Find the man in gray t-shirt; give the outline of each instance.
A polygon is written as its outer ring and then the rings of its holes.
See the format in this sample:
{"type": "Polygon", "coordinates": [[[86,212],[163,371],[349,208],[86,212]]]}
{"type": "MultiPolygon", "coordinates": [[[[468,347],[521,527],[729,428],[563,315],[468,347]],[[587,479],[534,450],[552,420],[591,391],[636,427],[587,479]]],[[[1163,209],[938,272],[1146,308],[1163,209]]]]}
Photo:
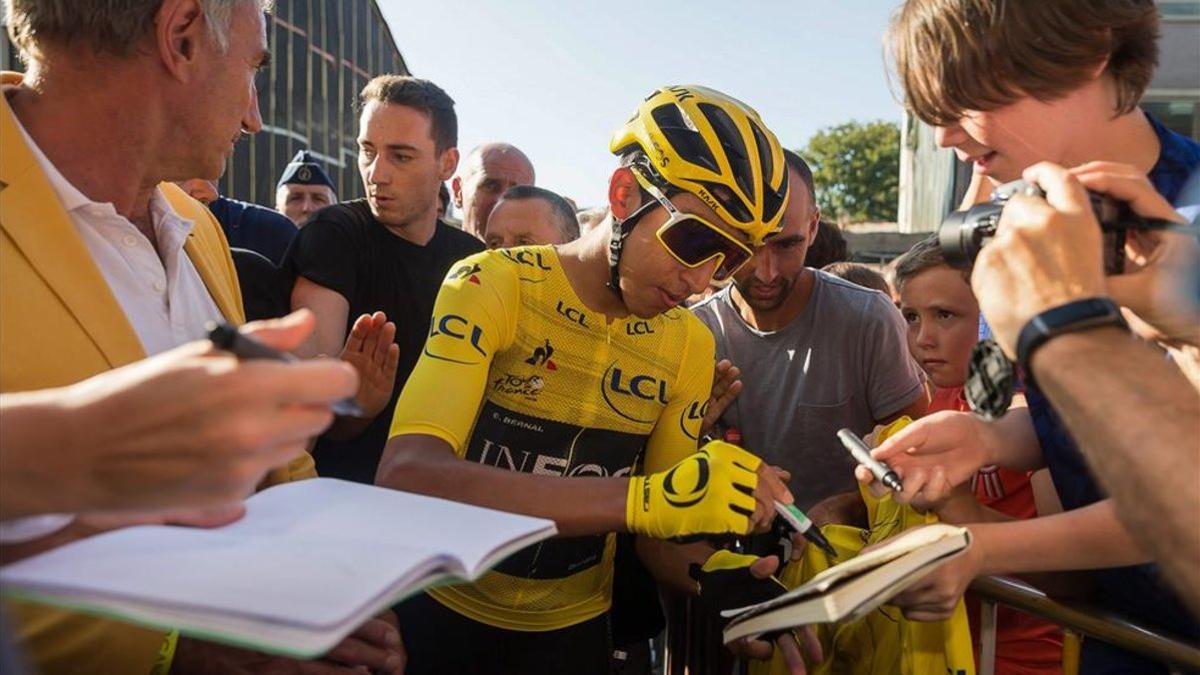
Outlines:
{"type": "Polygon", "coordinates": [[[718,359],[729,359],[741,372],[742,391],[722,413],[721,423],[740,432],[742,445],[767,461],[793,473],[789,486],[800,507],[806,510],[827,497],[856,490],[853,461],[835,436],[838,429],[848,427],[861,435],[901,415],[921,416],[927,405],[922,373],[907,351],[904,321],[889,297],[802,265],[820,214],[814,205],[811,173],[797,155],[787,152],[792,195],[784,216],[783,228],[735,278],[734,285],[692,308],[715,335],[718,359]]]}

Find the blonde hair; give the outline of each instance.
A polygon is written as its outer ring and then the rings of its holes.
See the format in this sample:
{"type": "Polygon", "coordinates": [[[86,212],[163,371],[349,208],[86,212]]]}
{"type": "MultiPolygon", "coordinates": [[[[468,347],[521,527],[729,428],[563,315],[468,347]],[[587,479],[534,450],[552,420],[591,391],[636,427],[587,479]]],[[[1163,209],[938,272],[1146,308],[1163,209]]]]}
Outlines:
{"type": "Polygon", "coordinates": [[[1158,10],[1151,0],[907,0],[893,15],[887,42],[895,73],[904,89],[904,105],[923,122],[942,127],[957,122],[965,111],[991,111],[1027,95],[1043,101],[1055,100],[1083,84],[1102,63],[1117,87],[1117,115],[1134,109],[1149,83],[1157,64],[1158,10]]]}

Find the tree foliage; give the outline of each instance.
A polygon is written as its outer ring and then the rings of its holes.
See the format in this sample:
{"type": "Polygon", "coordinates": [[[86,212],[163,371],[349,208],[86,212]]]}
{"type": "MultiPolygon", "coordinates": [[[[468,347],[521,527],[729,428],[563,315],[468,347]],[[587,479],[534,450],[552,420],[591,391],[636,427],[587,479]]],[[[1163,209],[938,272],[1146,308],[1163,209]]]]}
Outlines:
{"type": "Polygon", "coordinates": [[[900,152],[900,132],[897,124],[881,121],[862,123],[853,121],[820,130],[810,139],[806,148],[800,153],[812,166],[819,207],[827,220],[894,222],[897,216],[900,152]]]}

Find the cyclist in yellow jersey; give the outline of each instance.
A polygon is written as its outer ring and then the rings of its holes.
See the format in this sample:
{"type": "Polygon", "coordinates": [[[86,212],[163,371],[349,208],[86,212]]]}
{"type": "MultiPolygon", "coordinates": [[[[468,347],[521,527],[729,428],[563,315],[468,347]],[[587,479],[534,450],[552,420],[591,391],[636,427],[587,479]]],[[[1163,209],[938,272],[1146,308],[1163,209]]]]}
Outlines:
{"type": "Polygon", "coordinates": [[[615,135],[610,148],[622,158],[610,181],[611,229],[600,227],[571,244],[491,250],[464,259],[450,271],[439,294],[424,351],[400,397],[376,481],[382,485],[555,520],[561,536],[517,553],[475,583],[438,588],[398,606],[412,673],[608,672],[606,613],[611,602],[613,532],[641,534],[638,551],[659,580],[695,594],[689,564],[703,565],[705,574],[730,565],[707,544],[679,545],[666,540],[691,535],[745,533],[771,524],[774,500],[793,501],[776,472],[742,449],[716,441],[698,449],[700,427],[712,384],[714,340],[704,325],[677,305],[715,279],[728,279],[777,228],[788,194],[786,167],[779,143],[749,106],[702,86],[657,89],[615,135]]]}

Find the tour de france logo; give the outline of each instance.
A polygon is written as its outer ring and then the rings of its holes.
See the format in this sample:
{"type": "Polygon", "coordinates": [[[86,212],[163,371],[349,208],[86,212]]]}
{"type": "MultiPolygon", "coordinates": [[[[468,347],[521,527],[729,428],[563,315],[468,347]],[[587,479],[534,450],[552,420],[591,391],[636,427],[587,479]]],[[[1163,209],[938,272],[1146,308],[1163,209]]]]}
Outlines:
{"type": "Polygon", "coordinates": [[[670,469],[664,479],[663,485],[664,497],[667,502],[676,508],[687,508],[702,502],[708,490],[710,473],[708,458],[703,452],[691,457],[689,462],[683,462],[670,469]]]}

